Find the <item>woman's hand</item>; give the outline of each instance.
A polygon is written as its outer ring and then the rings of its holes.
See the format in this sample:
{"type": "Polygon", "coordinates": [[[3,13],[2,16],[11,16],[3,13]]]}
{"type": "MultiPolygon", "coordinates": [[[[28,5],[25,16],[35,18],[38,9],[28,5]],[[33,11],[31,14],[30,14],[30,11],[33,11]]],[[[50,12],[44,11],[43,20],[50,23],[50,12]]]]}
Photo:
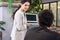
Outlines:
{"type": "Polygon", "coordinates": [[[27,27],[31,25],[30,23],[26,23],[27,27]]]}

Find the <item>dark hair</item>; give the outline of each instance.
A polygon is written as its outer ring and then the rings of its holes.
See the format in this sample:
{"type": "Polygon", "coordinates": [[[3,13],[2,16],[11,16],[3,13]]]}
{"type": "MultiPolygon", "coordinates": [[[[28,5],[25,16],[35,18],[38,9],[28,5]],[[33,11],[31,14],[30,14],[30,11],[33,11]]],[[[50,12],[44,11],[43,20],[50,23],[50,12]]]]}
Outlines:
{"type": "Polygon", "coordinates": [[[54,19],[54,16],[52,11],[47,9],[43,10],[38,14],[39,21],[39,25],[45,27],[43,26],[50,27],[54,19]]]}
{"type": "MultiPolygon", "coordinates": [[[[14,20],[15,13],[18,11],[21,6],[19,5],[17,9],[14,11],[12,16],[14,20]]],[[[31,3],[31,0],[21,0],[21,2],[23,5],[26,1],[27,2],[31,3]]]]}
{"type": "Polygon", "coordinates": [[[12,16],[14,20],[14,18],[15,14],[19,9],[21,6],[19,5],[17,9],[14,11],[12,16]]]}
{"type": "Polygon", "coordinates": [[[21,2],[23,5],[26,1],[27,2],[31,3],[31,0],[21,0],[21,2]]]}

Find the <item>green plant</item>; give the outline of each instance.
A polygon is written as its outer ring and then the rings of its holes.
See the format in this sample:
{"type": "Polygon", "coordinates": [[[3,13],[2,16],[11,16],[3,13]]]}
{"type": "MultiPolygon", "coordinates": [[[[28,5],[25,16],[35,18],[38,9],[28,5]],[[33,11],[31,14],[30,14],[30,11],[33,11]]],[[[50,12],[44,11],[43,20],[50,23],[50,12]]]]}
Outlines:
{"type": "Polygon", "coordinates": [[[30,7],[27,12],[34,13],[40,13],[38,12],[42,10],[42,8],[40,6],[41,3],[42,5],[42,0],[31,0],[31,4],[30,7]]]}
{"type": "Polygon", "coordinates": [[[2,27],[1,26],[4,24],[6,23],[4,21],[0,21],[0,28],[2,30],[6,30],[2,27]]]}

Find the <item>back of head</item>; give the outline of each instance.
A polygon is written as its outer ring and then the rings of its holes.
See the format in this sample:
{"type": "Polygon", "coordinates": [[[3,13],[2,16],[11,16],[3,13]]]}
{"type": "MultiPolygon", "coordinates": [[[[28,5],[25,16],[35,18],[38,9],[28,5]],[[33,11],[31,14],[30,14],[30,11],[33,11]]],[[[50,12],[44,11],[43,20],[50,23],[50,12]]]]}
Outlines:
{"type": "Polygon", "coordinates": [[[48,27],[50,27],[52,25],[54,18],[53,12],[51,10],[45,9],[46,10],[42,10],[38,15],[39,21],[39,25],[42,26],[42,25],[48,27]]]}

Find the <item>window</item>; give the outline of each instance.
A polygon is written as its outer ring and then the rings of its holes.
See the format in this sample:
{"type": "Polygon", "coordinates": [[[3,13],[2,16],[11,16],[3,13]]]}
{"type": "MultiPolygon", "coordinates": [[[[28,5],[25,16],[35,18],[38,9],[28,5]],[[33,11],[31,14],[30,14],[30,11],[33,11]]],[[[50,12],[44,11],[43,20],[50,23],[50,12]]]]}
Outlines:
{"type": "Polygon", "coordinates": [[[44,4],[43,7],[43,9],[49,9],[49,4],[44,4]]]}
{"type": "Polygon", "coordinates": [[[56,20],[57,16],[56,18],[57,7],[56,2],[54,3],[50,3],[50,10],[52,10],[54,14],[54,26],[56,26],[56,20]]]}
{"type": "Polygon", "coordinates": [[[60,2],[58,2],[58,22],[57,20],[58,24],[56,25],[60,26],[60,2]]]}

